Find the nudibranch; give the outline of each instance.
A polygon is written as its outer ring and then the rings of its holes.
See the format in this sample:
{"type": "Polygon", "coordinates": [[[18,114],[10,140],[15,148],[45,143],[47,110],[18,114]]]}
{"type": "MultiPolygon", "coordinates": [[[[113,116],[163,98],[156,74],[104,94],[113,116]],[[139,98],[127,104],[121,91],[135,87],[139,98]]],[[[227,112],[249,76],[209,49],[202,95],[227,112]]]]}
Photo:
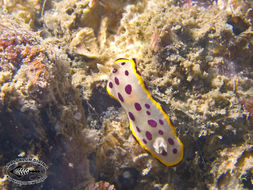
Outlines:
{"type": "Polygon", "coordinates": [[[109,80],[107,84],[107,91],[109,95],[119,101],[122,106],[125,110],[128,116],[131,130],[134,136],[141,146],[149,152],[162,163],[167,166],[172,166],[177,164],[183,159],[183,145],[179,138],[177,137],[175,129],[169,117],[162,108],[160,104],[154,100],[147,89],[143,80],[140,74],[137,70],[135,59],[126,59],[122,58],[115,61],[115,67],[109,77],[109,80]]]}

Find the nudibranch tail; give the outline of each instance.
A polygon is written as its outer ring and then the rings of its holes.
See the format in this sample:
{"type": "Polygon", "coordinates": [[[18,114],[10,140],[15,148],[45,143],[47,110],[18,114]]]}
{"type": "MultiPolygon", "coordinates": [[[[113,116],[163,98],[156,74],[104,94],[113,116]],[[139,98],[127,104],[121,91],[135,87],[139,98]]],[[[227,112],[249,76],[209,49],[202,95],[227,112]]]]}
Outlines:
{"type": "Polygon", "coordinates": [[[140,74],[137,69],[135,59],[128,59],[122,58],[115,61],[116,66],[111,73],[107,86],[107,91],[109,95],[119,101],[129,117],[131,131],[141,146],[149,152],[162,163],[169,167],[177,164],[183,159],[183,145],[179,138],[177,137],[175,129],[167,114],[163,110],[160,104],[154,100],[145,86],[145,84],[140,74]]]}

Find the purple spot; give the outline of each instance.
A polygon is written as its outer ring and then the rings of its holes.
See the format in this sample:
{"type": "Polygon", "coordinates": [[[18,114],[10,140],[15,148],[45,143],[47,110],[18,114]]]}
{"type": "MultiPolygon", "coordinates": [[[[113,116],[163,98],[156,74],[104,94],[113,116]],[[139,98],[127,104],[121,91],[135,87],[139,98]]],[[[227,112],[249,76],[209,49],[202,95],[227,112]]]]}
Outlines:
{"type": "Polygon", "coordinates": [[[164,124],[163,120],[159,119],[159,122],[162,126],[164,124]]]}
{"type": "Polygon", "coordinates": [[[142,131],[140,129],[137,125],[136,127],[137,131],[140,132],[142,131]]]}
{"type": "Polygon", "coordinates": [[[150,105],[149,104],[145,104],[145,106],[148,110],[150,107],[150,105]]]}
{"type": "Polygon", "coordinates": [[[134,135],[132,133],[132,136],[135,140],[137,143],[138,141],[134,135]]]}
{"type": "Polygon", "coordinates": [[[146,111],[146,114],[148,115],[152,114],[148,111],[146,111]]]}
{"type": "Polygon", "coordinates": [[[148,88],[146,82],[144,80],[144,85],[147,90],[148,90],[148,88]]]}
{"type": "Polygon", "coordinates": [[[135,59],[133,57],[132,61],[133,60],[135,64],[135,68],[136,72],[140,77],[141,75],[137,68],[137,63],[135,59]]]}
{"type": "Polygon", "coordinates": [[[125,62],[122,62],[121,64],[122,66],[125,65],[125,62]]]}
{"type": "Polygon", "coordinates": [[[175,147],[173,150],[174,155],[175,154],[177,153],[177,149],[175,147]]]}
{"type": "Polygon", "coordinates": [[[148,131],[146,131],[146,136],[148,140],[152,140],[152,134],[148,131]]]}
{"type": "Polygon", "coordinates": [[[128,112],[128,114],[131,120],[135,121],[135,119],[134,115],[130,112],[128,112]]]}
{"type": "Polygon", "coordinates": [[[165,133],[161,130],[160,130],[157,132],[161,135],[163,135],[165,133]]]}
{"type": "Polygon", "coordinates": [[[139,103],[135,103],[134,105],[137,111],[140,111],[142,109],[140,104],[139,103]]]}
{"type": "Polygon", "coordinates": [[[140,77],[141,75],[141,74],[137,69],[136,72],[140,77]]]}
{"type": "Polygon", "coordinates": [[[122,103],[123,101],[124,103],[124,100],[121,94],[119,93],[118,92],[118,97],[122,103]]]}
{"type": "Polygon", "coordinates": [[[144,144],[148,144],[147,143],[146,139],[143,139],[144,144]]]}
{"type": "Polygon", "coordinates": [[[130,84],[128,84],[127,86],[126,84],[125,91],[127,94],[131,94],[132,90],[132,88],[130,84]]]}
{"type": "Polygon", "coordinates": [[[156,127],[157,126],[157,122],[154,120],[148,120],[148,124],[152,127],[156,127]]]}
{"type": "Polygon", "coordinates": [[[112,88],[113,88],[113,86],[112,82],[109,82],[109,87],[112,88]]]}
{"type": "Polygon", "coordinates": [[[163,107],[161,105],[162,110],[167,114],[167,113],[163,107]]]}
{"type": "Polygon", "coordinates": [[[162,154],[163,156],[167,156],[167,152],[164,150],[163,149],[162,154]]]}
{"type": "Polygon", "coordinates": [[[174,145],[174,140],[172,138],[168,138],[168,141],[170,145],[174,145]]]}
{"type": "Polygon", "coordinates": [[[116,73],[117,71],[117,69],[115,67],[113,70],[113,73],[116,73]]]}
{"type": "Polygon", "coordinates": [[[115,62],[121,60],[126,58],[119,58],[115,60],[115,62]]]}
{"type": "Polygon", "coordinates": [[[129,73],[126,69],[125,74],[127,77],[129,74],[129,73]]]}
{"type": "Polygon", "coordinates": [[[115,78],[115,82],[118,86],[119,84],[119,80],[116,76],[115,78]]]}
{"type": "Polygon", "coordinates": [[[170,118],[169,119],[171,124],[174,126],[174,124],[170,118]]]}

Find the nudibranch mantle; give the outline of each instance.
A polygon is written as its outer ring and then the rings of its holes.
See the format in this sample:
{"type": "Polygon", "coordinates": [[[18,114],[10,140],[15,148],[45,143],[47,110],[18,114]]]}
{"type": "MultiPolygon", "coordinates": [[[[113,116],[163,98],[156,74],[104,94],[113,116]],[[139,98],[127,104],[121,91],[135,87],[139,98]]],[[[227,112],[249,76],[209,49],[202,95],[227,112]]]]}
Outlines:
{"type": "Polygon", "coordinates": [[[122,58],[115,61],[116,68],[114,68],[109,78],[107,85],[107,91],[109,95],[119,101],[129,117],[130,127],[133,134],[141,146],[149,152],[162,163],[167,166],[172,166],[177,164],[183,159],[183,145],[178,137],[177,137],[175,129],[167,114],[165,113],[160,104],[155,101],[145,86],[145,84],[137,69],[136,63],[134,59],[126,59],[122,58]]]}

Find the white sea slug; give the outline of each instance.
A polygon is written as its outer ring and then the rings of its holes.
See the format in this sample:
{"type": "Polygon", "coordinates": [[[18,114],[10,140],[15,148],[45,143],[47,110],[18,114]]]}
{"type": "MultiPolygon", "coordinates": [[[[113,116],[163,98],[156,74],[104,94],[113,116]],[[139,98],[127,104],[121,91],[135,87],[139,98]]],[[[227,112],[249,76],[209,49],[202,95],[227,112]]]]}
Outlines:
{"type": "Polygon", "coordinates": [[[115,61],[116,68],[114,68],[109,78],[107,86],[107,93],[114,98],[119,101],[129,117],[130,127],[133,134],[141,146],[149,152],[161,162],[167,166],[172,166],[177,164],[183,159],[183,145],[177,136],[173,125],[169,118],[160,105],[154,100],[145,86],[144,82],[137,70],[136,64],[134,59],[119,59],[115,61]]]}

